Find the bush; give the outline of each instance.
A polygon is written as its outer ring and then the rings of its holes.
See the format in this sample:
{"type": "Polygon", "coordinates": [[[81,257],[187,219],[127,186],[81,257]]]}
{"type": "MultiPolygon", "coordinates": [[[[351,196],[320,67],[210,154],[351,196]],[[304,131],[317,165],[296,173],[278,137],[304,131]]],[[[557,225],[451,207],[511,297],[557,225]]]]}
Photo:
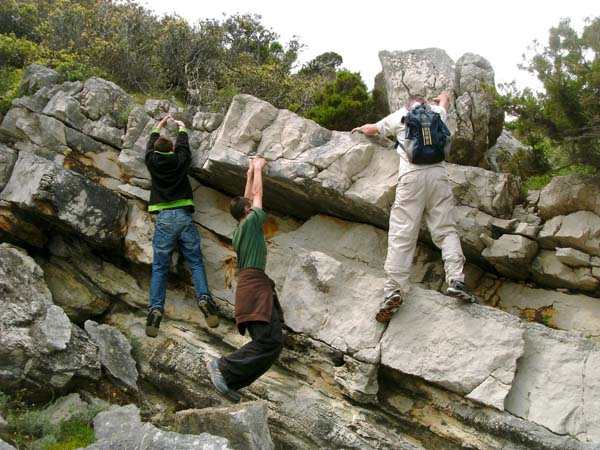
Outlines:
{"type": "Polygon", "coordinates": [[[12,100],[17,97],[22,74],[22,69],[11,67],[0,68],[0,113],[5,114],[10,109],[12,100]]]}

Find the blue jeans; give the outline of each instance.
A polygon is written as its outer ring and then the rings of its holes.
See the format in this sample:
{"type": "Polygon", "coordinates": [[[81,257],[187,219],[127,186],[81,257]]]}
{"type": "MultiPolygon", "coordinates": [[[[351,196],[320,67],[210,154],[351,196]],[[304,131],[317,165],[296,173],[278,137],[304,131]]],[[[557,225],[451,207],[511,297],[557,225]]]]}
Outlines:
{"type": "Polygon", "coordinates": [[[168,276],[172,261],[173,251],[178,247],[189,264],[196,292],[197,298],[204,294],[209,295],[207,279],[203,262],[200,244],[200,237],[192,221],[192,214],[184,209],[162,210],[158,215],[153,238],[153,248],[154,254],[152,268],[152,275],[150,287],[150,301],[149,310],[158,308],[164,313],[164,308],[168,276]]]}

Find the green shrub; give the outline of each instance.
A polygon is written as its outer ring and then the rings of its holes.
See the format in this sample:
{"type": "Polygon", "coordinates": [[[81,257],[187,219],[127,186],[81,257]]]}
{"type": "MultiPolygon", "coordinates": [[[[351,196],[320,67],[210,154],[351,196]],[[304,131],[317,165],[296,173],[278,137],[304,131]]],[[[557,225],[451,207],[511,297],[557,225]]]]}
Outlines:
{"type": "Polygon", "coordinates": [[[18,90],[22,75],[22,69],[11,67],[0,68],[0,113],[4,114],[10,109],[12,100],[18,96],[18,90]]]}

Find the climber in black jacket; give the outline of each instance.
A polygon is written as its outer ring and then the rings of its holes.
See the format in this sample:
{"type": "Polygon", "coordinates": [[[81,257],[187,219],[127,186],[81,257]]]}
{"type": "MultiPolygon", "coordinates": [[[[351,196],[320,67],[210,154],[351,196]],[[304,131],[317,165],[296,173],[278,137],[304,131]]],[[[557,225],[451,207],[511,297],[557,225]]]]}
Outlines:
{"type": "Polygon", "coordinates": [[[209,291],[200,245],[200,238],[191,217],[194,210],[192,189],[188,179],[188,172],[191,161],[191,154],[187,130],[184,123],[166,115],[153,130],[147,143],[145,162],[151,176],[152,183],[148,211],[158,215],[153,238],[153,259],[146,333],[150,337],[157,336],[164,309],[168,275],[171,265],[173,251],[178,248],[188,262],[195,288],[198,306],[203,314],[209,327],[216,327],[219,323],[218,311],[209,291]],[[170,118],[180,127],[175,147],[170,139],[160,136],[161,130],[170,118]]]}

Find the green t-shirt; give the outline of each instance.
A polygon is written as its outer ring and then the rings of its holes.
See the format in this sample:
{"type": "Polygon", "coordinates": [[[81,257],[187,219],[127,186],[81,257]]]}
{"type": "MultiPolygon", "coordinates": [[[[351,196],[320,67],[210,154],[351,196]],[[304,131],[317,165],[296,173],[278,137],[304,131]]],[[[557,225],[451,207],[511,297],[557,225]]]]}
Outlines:
{"type": "Polygon", "coordinates": [[[267,220],[267,214],[261,209],[257,207],[252,207],[247,217],[242,222],[237,225],[233,235],[233,246],[238,258],[238,269],[243,269],[249,267],[259,268],[265,271],[266,263],[266,245],[265,238],[262,226],[267,220]]]}

